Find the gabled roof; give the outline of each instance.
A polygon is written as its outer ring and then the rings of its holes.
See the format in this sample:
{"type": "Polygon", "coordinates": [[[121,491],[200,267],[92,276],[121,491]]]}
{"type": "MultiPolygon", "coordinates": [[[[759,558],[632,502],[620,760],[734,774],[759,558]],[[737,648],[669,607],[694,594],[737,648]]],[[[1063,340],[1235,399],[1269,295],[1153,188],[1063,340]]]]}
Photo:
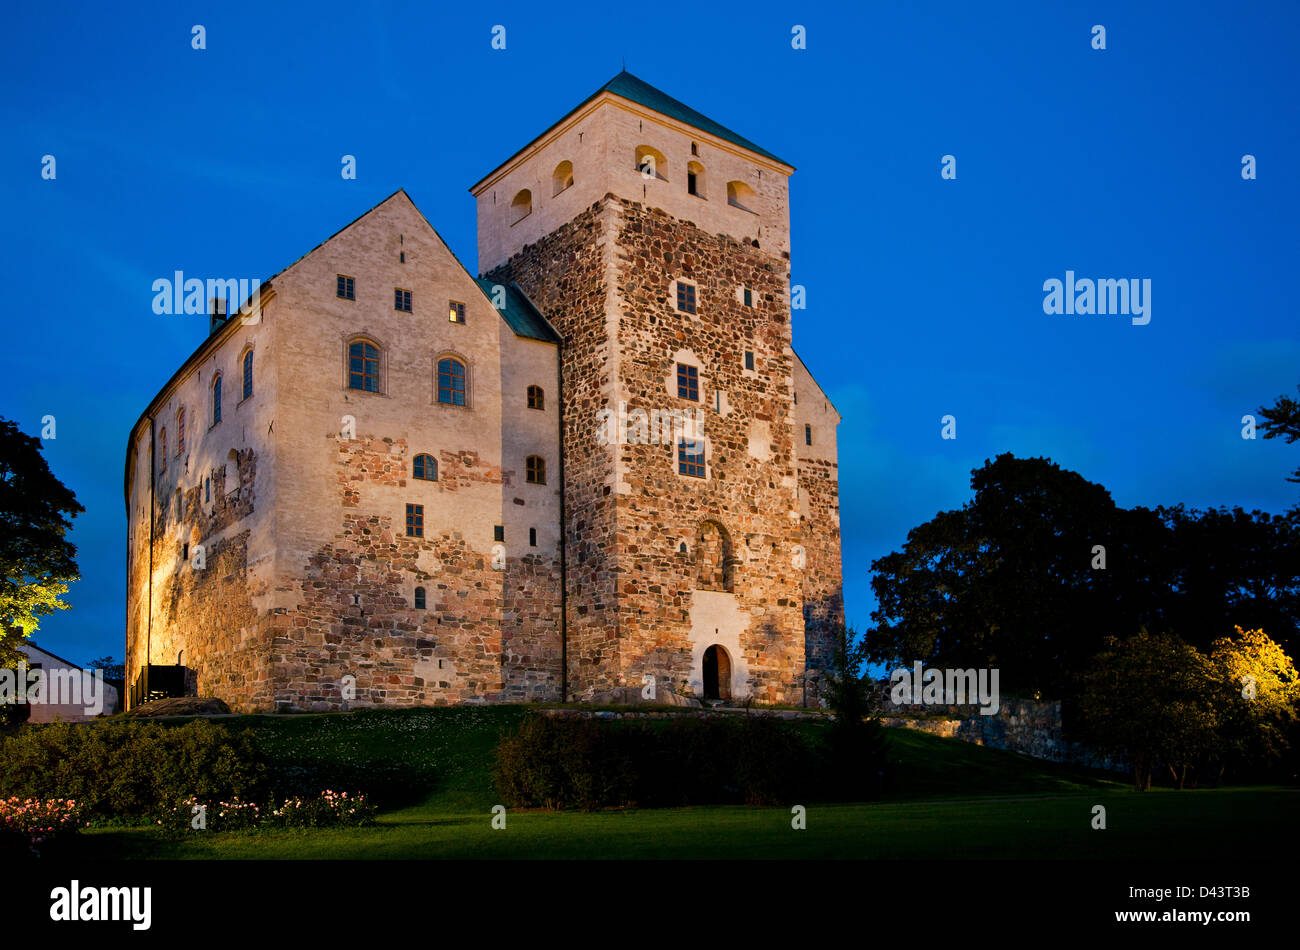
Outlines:
{"type": "Polygon", "coordinates": [[[626,71],[622,71],[576,108],[580,107],[602,92],[610,92],[701,130],[782,164],[790,165],[750,140],[734,132],[626,71]]]}
{"type": "MultiPolygon", "coordinates": [[[[124,494],[129,510],[131,457],[134,447],[135,434],[163,400],[163,396],[188,372],[192,365],[220,343],[223,332],[238,324],[238,320],[231,319],[211,329],[189,357],[182,363],[148,404],[128,433],[124,481],[124,494]]],[[[476,283],[491,302],[495,282],[487,282],[474,277],[450,248],[404,189],[400,188],[261,283],[260,290],[264,295],[273,288],[272,282],[325,245],[345,232],[388,202],[400,197],[407,202],[465,275],[476,283]]],[[[511,283],[507,288],[505,309],[498,312],[516,334],[545,342],[557,344],[562,342],[560,336],[520,289],[511,283]]]]}
{"type": "MultiPolygon", "coordinates": [[[[530,140],[529,144],[544,136],[602,94],[607,93],[626,99],[736,145],[777,163],[793,168],[794,166],[746,138],[718,123],[628,72],[624,69],[559,119],[530,140]]],[[[507,164],[527,149],[526,145],[497,166],[497,170],[507,164]]],[[[469,188],[471,192],[491,176],[490,172],[469,188]]]]}
{"type": "Polygon", "coordinates": [[[550,343],[561,343],[563,339],[517,284],[513,283],[503,283],[479,277],[474,279],[489,300],[495,304],[494,297],[498,286],[503,287],[505,292],[504,307],[498,310],[516,335],[550,343]]]}

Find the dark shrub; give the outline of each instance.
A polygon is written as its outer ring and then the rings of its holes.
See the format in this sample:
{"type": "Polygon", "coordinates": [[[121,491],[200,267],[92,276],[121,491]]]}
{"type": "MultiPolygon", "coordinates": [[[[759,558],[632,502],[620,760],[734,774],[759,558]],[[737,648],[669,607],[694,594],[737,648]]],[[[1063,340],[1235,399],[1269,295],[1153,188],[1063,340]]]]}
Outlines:
{"type": "Polygon", "coordinates": [[[589,809],[613,806],[665,807],[696,804],[747,803],[756,805],[785,804],[812,794],[812,779],[821,772],[815,751],[793,730],[771,717],[680,717],[663,722],[627,721],[602,722],[582,717],[531,716],[513,733],[504,736],[497,750],[496,785],[504,803],[514,807],[576,808],[589,809]]]}
{"type": "Polygon", "coordinates": [[[0,795],[42,798],[73,798],[80,804],[86,819],[95,822],[142,822],[169,811],[180,801],[192,797],[202,800],[254,799],[263,794],[265,769],[248,732],[232,733],[222,726],[200,720],[178,725],[144,722],[110,721],[85,724],[58,723],[27,727],[0,739],[0,795]]]}

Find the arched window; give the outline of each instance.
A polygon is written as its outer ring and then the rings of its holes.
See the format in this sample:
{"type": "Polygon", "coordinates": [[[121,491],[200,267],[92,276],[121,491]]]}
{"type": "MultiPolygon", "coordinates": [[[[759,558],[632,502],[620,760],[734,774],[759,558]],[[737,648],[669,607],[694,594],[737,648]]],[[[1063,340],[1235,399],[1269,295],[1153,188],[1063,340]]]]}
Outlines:
{"type": "Polygon", "coordinates": [[[183,407],[178,410],[177,417],[178,436],[177,437],[177,450],[176,454],[178,458],[185,452],[185,410],[183,407]]]}
{"type": "Polygon", "coordinates": [[[544,392],[541,387],[534,385],[530,385],[527,389],[527,406],[531,409],[544,410],[544,392]]]}
{"type": "Polygon", "coordinates": [[[426,609],[426,591],[424,587],[415,587],[414,600],[415,608],[422,610],[426,609]]]}
{"type": "Polygon", "coordinates": [[[573,185],[574,181],[573,170],[573,166],[571,161],[566,160],[559,163],[556,167],[553,173],[553,196],[559,194],[573,185]]]}
{"type": "Polygon", "coordinates": [[[697,589],[727,591],[732,590],[730,556],[730,540],[721,525],[713,521],[706,521],[701,523],[697,532],[695,552],[696,578],[697,589]]]}
{"type": "Polygon", "coordinates": [[[378,346],[368,339],[357,339],[349,343],[349,388],[357,390],[380,393],[381,352],[378,346]]]}
{"type": "Polygon", "coordinates": [[[205,502],[210,502],[211,498],[211,481],[210,477],[205,479],[205,502]]]}
{"type": "Polygon", "coordinates": [[[511,224],[517,223],[531,213],[531,191],[528,189],[523,189],[517,193],[511,203],[511,224]]]}
{"type": "Polygon", "coordinates": [[[437,481],[437,462],[430,454],[417,454],[413,461],[413,478],[433,481],[437,481]]]}
{"type": "Polygon", "coordinates": [[[160,471],[165,473],[167,466],[167,459],[168,455],[167,448],[167,429],[163,427],[160,433],[160,448],[161,462],[160,471]]]}
{"type": "Polygon", "coordinates": [[[727,200],[728,204],[753,213],[754,193],[752,188],[744,182],[738,181],[729,181],[727,185],[727,200]]]}
{"type": "Polygon", "coordinates": [[[253,351],[250,349],[245,352],[242,361],[242,399],[248,399],[253,393],[253,351]]]}
{"type": "Polygon", "coordinates": [[[644,178],[668,181],[663,174],[663,169],[667,167],[667,161],[662,152],[648,145],[641,145],[636,147],[635,154],[635,168],[644,178]]]}
{"type": "Polygon", "coordinates": [[[533,484],[546,484],[546,467],[545,460],[539,456],[532,455],[526,458],[526,482],[533,484]]]}
{"type": "Polygon", "coordinates": [[[437,399],[439,403],[457,406],[465,406],[467,402],[466,369],[463,363],[456,359],[448,357],[438,361],[437,384],[437,399]]]}
{"type": "Polygon", "coordinates": [[[212,424],[215,425],[221,422],[222,405],[221,406],[222,388],[222,376],[218,373],[214,378],[212,385],[212,424]]]}
{"type": "Polygon", "coordinates": [[[689,194],[704,198],[704,179],[705,175],[703,166],[699,163],[693,161],[688,163],[687,168],[687,189],[689,194]]]}

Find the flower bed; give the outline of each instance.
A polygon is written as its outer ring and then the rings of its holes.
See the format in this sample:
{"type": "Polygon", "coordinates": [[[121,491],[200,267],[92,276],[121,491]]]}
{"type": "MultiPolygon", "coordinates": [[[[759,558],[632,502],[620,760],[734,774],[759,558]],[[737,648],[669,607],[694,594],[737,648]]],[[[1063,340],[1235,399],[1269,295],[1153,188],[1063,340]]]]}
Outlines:
{"type": "Polygon", "coordinates": [[[0,799],[0,852],[8,855],[23,854],[39,855],[42,849],[54,840],[74,835],[82,823],[80,819],[81,807],[76,800],[64,798],[24,798],[14,797],[0,799]]]}
{"type": "Polygon", "coordinates": [[[299,828],[358,827],[372,823],[377,809],[364,794],[327,790],[314,797],[294,797],[286,799],[278,805],[261,805],[236,799],[231,801],[201,802],[193,796],[181,802],[166,816],[157,820],[157,824],[178,832],[201,831],[237,832],[269,827],[299,828]]]}

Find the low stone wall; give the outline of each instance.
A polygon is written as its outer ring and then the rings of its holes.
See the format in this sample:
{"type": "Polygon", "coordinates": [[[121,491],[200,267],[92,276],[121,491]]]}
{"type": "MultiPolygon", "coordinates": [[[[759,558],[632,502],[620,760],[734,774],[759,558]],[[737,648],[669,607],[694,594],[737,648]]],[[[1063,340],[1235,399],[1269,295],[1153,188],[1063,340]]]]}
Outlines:
{"type": "Polygon", "coordinates": [[[1017,752],[1044,760],[1110,771],[1126,771],[1128,767],[1123,760],[1101,754],[1077,742],[1063,738],[1060,702],[1026,699],[1008,699],[1001,702],[998,712],[983,716],[975,706],[902,705],[885,700],[883,720],[885,725],[903,727],[995,748],[1017,752]]]}

